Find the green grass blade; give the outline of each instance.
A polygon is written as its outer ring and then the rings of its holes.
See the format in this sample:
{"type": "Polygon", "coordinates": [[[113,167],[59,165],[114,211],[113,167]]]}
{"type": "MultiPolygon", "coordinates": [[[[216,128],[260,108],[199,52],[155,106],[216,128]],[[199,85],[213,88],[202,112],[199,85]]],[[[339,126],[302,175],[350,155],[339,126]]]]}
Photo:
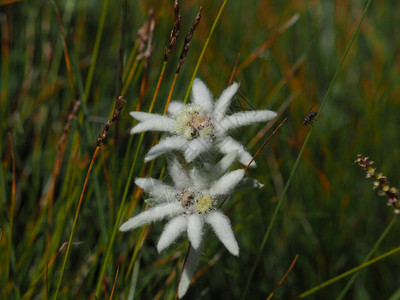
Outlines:
{"type": "MultiPolygon", "coordinates": [[[[381,235],[376,242],[363,261],[364,263],[368,261],[376,251],[379,246],[383,240],[387,235],[388,234],[395,223],[398,217],[394,217],[385,230],[381,235]]],[[[355,273],[351,278],[345,287],[341,292],[337,298],[338,300],[343,298],[346,294],[358,276],[359,273],[355,273]]]]}
{"type": "Polygon", "coordinates": [[[377,262],[387,257],[395,254],[400,251],[400,247],[391,250],[377,257],[350,270],[331,279],[307,291],[299,295],[300,298],[304,298],[327,286],[341,279],[359,271],[367,267],[372,264],[377,262]]]}

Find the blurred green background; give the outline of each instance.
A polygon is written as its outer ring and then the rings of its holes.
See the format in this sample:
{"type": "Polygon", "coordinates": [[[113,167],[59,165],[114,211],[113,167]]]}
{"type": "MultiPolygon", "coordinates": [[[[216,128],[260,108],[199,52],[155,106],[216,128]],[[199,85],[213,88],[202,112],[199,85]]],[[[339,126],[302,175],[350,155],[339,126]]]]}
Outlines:
{"type": "MultiPolygon", "coordinates": [[[[134,121],[127,112],[138,109],[147,111],[156,87],[174,18],[172,1],[127,1],[122,10],[120,1],[55,1],[62,20],[71,69],[69,74],[55,7],[50,1],[23,1],[3,0],[0,9],[2,49],[1,56],[0,150],[2,163],[0,173],[2,215],[0,219],[1,282],[8,299],[43,299],[54,294],[65,253],[57,251],[68,240],[84,179],[96,145],[96,138],[111,115],[117,90],[118,59],[120,44],[123,50],[122,68],[132,69],[129,59],[137,44],[138,31],[149,17],[149,10],[154,9],[155,24],[152,41],[152,53],[148,58],[138,60],[125,96],[126,102],[117,125],[112,127],[95,163],[89,180],[59,295],[61,299],[93,297],[97,282],[101,283],[100,299],[110,297],[118,265],[119,271],[113,297],[120,299],[171,299],[174,295],[187,244],[184,238],[159,256],[155,248],[163,223],[157,223],[148,230],[139,229],[129,233],[117,233],[104,278],[99,276],[139,138],[128,135],[134,121]],[[58,147],[69,114],[78,94],[82,103],[77,117],[73,118],[63,147],[58,147]],[[65,151],[58,176],[54,176],[54,167],[60,148],[65,151]],[[95,60],[96,38],[104,15],[104,28],[99,34],[98,54],[95,60]],[[48,195],[52,178],[56,178],[51,207],[48,195]],[[13,175],[12,153],[15,157],[15,195],[12,191],[13,175]],[[121,41],[121,10],[124,30],[121,41]],[[13,231],[11,244],[9,234],[11,225],[13,231]],[[94,77],[90,82],[91,65],[94,77]]],[[[399,186],[400,62],[400,1],[373,1],[363,22],[325,106],[318,119],[251,282],[246,299],[265,299],[274,289],[298,253],[299,258],[286,280],[276,291],[276,299],[294,299],[301,293],[360,264],[394,216],[384,197],[379,197],[361,168],[353,163],[359,153],[369,156],[394,186],[399,186]]],[[[235,201],[240,200],[229,215],[240,247],[240,257],[232,257],[210,230],[199,270],[205,267],[187,294],[187,299],[237,299],[241,297],[249,274],[274,210],[310,127],[301,125],[309,110],[317,111],[332,79],[340,60],[361,17],[367,1],[228,1],[217,24],[197,74],[218,97],[227,84],[238,59],[234,80],[241,83],[232,108],[269,109],[280,112],[277,124],[287,117],[287,121],[256,159],[258,167],[247,174],[264,183],[264,189],[239,191],[223,208],[229,208],[235,201]]],[[[184,39],[201,5],[202,19],[194,34],[189,53],[178,77],[171,99],[183,100],[196,64],[223,1],[179,1],[182,9],[181,34],[168,62],[154,110],[162,115],[184,39]]],[[[391,256],[361,271],[345,299],[399,299],[400,263],[397,256],[391,256]]],[[[159,177],[166,158],[158,158],[151,168],[142,162],[153,141],[155,133],[146,133],[133,175],[159,177]]],[[[272,131],[262,131],[265,125],[259,124],[231,133],[254,154],[272,131]]],[[[143,196],[130,181],[128,198],[123,210],[122,221],[144,209],[143,196]]],[[[335,299],[350,279],[346,278],[311,295],[311,299],[335,299]]],[[[377,255],[398,247],[400,224],[396,222],[377,250],[377,255]]]]}

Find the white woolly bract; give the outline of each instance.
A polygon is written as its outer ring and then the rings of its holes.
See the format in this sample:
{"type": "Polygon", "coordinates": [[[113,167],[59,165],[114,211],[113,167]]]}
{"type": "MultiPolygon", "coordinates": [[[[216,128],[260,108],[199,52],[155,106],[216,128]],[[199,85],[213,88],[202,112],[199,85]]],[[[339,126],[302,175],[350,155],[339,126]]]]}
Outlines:
{"type": "Polygon", "coordinates": [[[239,87],[239,83],[233,83],[233,84],[223,91],[221,95],[214,105],[214,115],[217,121],[219,121],[225,114],[232,101],[233,97],[236,93],[239,87]]]}
{"type": "Polygon", "coordinates": [[[178,136],[171,136],[173,137],[168,137],[163,139],[156,145],[150,149],[144,160],[146,162],[150,161],[163,154],[174,150],[180,150],[188,143],[186,139],[184,137],[178,136]]]}
{"type": "Polygon", "coordinates": [[[214,182],[209,191],[210,196],[213,197],[217,197],[221,195],[227,195],[232,193],[235,187],[240,181],[243,178],[244,174],[244,169],[240,169],[228,173],[223,176],[216,181],[214,182]]]}
{"type": "Polygon", "coordinates": [[[201,137],[193,140],[188,143],[185,152],[185,158],[187,162],[191,162],[201,154],[205,152],[210,150],[212,146],[212,140],[208,138],[201,138],[201,137]]]}
{"type": "Polygon", "coordinates": [[[160,252],[171,245],[187,228],[187,218],[185,215],[181,215],[171,219],[165,226],[157,245],[157,251],[160,252]]]}
{"type": "Polygon", "coordinates": [[[209,179],[208,174],[197,168],[194,168],[189,171],[190,178],[193,185],[196,190],[204,190],[207,188],[208,188],[209,183],[209,179]]]}
{"type": "Polygon", "coordinates": [[[191,214],[188,218],[187,231],[189,240],[192,244],[193,248],[197,250],[200,246],[203,233],[204,218],[202,215],[194,213],[195,214],[191,214]]]}
{"type": "Polygon", "coordinates": [[[128,231],[136,228],[156,221],[161,220],[167,217],[171,217],[184,213],[184,208],[180,204],[176,202],[177,203],[169,203],[160,205],[143,212],[136,216],[131,218],[120,226],[119,231],[128,231]]]}
{"type": "Polygon", "coordinates": [[[218,238],[233,255],[238,256],[239,254],[239,248],[231,227],[229,218],[219,211],[212,211],[205,216],[205,221],[210,224],[218,238]]]}
{"type": "Polygon", "coordinates": [[[141,188],[146,192],[151,194],[153,199],[154,198],[158,198],[160,202],[164,199],[167,201],[174,199],[174,198],[176,194],[176,190],[172,187],[163,183],[160,181],[156,179],[152,178],[136,178],[135,180],[135,184],[141,188]]]}
{"type": "MultiPolygon", "coordinates": [[[[131,111],[129,114],[135,119],[139,121],[145,121],[154,118],[155,114],[148,113],[139,111],[131,111]]],[[[157,115],[160,116],[162,115],[157,115]]]]}
{"type": "Polygon", "coordinates": [[[213,108],[213,103],[214,105],[212,98],[213,98],[211,93],[207,87],[200,79],[196,78],[193,83],[192,90],[192,103],[196,104],[202,107],[203,111],[203,112],[208,114],[212,112],[213,108]]]}
{"type": "Polygon", "coordinates": [[[184,269],[178,286],[178,297],[181,298],[185,295],[189,287],[192,278],[199,262],[200,250],[196,250],[190,247],[188,257],[186,261],[184,269]]]}
{"type": "Polygon", "coordinates": [[[180,102],[174,101],[170,103],[168,107],[168,113],[173,116],[175,117],[179,114],[181,110],[181,109],[186,105],[180,102]]]}
{"type": "Polygon", "coordinates": [[[179,189],[187,188],[191,183],[190,178],[187,172],[181,165],[178,161],[176,157],[172,155],[171,154],[168,158],[168,171],[171,177],[176,188],[179,189]]]}
{"type": "Polygon", "coordinates": [[[210,166],[208,168],[213,181],[214,180],[218,178],[224,174],[232,165],[236,159],[238,152],[237,150],[234,150],[225,155],[216,165],[210,166]]]}
{"type": "Polygon", "coordinates": [[[277,116],[277,113],[272,111],[266,110],[259,111],[253,111],[239,112],[229,116],[227,116],[222,120],[221,120],[219,124],[221,128],[225,131],[236,128],[252,124],[252,123],[269,121],[277,116]]]}
{"type": "MultiPolygon", "coordinates": [[[[238,154],[238,159],[243,165],[247,165],[252,159],[252,156],[245,150],[243,146],[232,138],[228,136],[224,137],[224,138],[219,140],[216,146],[219,150],[222,153],[226,154],[236,150],[238,154]]],[[[253,161],[250,166],[251,167],[255,167],[256,163],[253,161]]]]}
{"type": "Polygon", "coordinates": [[[154,115],[154,117],[150,119],[148,119],[139,123],[131,129],[130,133],[133,134],[148,131],[162,131],[173,132],[176,122],[175,120],[165,116],[162,116],[154,115]]]}

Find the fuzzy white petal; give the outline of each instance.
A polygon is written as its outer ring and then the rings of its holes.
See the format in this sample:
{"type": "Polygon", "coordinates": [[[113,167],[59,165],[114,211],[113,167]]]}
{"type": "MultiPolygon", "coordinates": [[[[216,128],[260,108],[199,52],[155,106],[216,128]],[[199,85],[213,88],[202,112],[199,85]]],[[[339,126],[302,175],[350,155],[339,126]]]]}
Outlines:
{"type": "Polygon", "coordinates": [[[187,218],[185,215],[181,215],[172,219],[166,224],[158,242],[157,247],[157,251],[160,252],[171,245],[187,228],[187,222],[188,224],[187,218]]]}
{"type": "Polygon", "coordinates": [[[194,168],[189,171],[189,175],[191,180],[191,184],[193,185],[195,189],[200,190],[200,191],[206,189],[209,183],[209,175],[201,170],[197,169],[198,168],[194,168]]]}
{"type": "Polygon", "coordinates": [[[135,184],[148,193],[159,193],[166,189],[171,189],[171,187],[165,184],[159,180],[152,178],[136,178],[135,180],[135,184]]]}
{"type": "Polygon", "coordinates": [[[217,164],[211,166],[210,170],[210,174],[213,180],[218,178],[222,176],[232,165],[236,159],[238,152],[237,150],[234,150],[225,155],[217,164]]]}
{"type": "Polygon", "coordinates": [[[239,182],[240,182],[244,175],[244,169],[240,169],[228,173],[221,177],[221,178],[214,182],[209,191],[211,197],[216,197],[220,195],[227,195],[233,192],[234,189],[239,182]]]}
{"type": "Polygon", "coordinates": [[[177,189],[182,189],[189,186],[191,183],[190,178],[187,172],[183,167],[178,161],[176,157],[171,155],[168,159],[168,170],[171,177],[173,181],[174,185],[177,189]]]}
{"type": "Polygon", "coordinates": [[[175,200],[175,198],[177,191],[176,189],[170,186],[165,184],[158,180],[153,178],[138,178],[135,180],[135,184],[139,186],[141,188],[146,192],[151,194],[151,198],[155,198],[155,199],[157,203],[164,202],[170,202],[175,200]]]}
{"type": "Polygon", "coordinates": [[[163,154],[174,150],[180,150],[187,144],[187,140],[183,137],[179,136],[171,136],[173,137],[168,137],[163,139],[156,145],[150,149],[144,160],[146,162],[150,161],[163,154]]]}
{"type": "Polygon", "coordinates": [[[201,154],[211,149],[212,145],[212,140],[208,138],[204,138],[201,137],[194,139],[187,144],[187,148],[185,151],[185,158],[187,162],[191,162],[201,154]]]}
{"type": "Polygon", "coordinates": [[[194,249],[198,250],[200,246],[203,233],[204,218],[202,215],[194,213],[195,214],[191,214],[188,218],[187,228],[188,238],[192,245],[194,249]]]}
{"type": "Polygon", "coordinates": [[[200,79],[196,78],[193,83],[192,90],[192,103],[196,104],[203,108],[203,112],[208,114],[212,112],[213,108],[213,104],[212,95],[210,91],[207,87],[200,79]]]}
{"type": "MultiPolygon", "coordinates": [[[[252,156],[245,150],[243,146],[232,138],[227,136],[222,139],[219,139],[219,140],[216,146],[220,151],[221,153],[226,154],[231,152],[232,151],[236,150],[238,154],[238,159],[243,165],[247,165],[252,159],[252,156]]],[[[255,167],[256,163],[253,161],[250,166],[251,167],[255,167]]]]}
{"type": "Polygon", "coordinates": [[[231,227],[229,218],[220,211],[212,211],[206,215],[206,222],[211,225],[215,233],[220,240],[228,250],[230,252],[237,257],[239,254],[239,247],[235,238],[231,227]]]}
{"type": "Polygon", "coordinates": [[[226,111],[230,105],[234,95],[235,95],[239,87],[239,83],[233,83],[233,84],[223,91],[221,95],[217,101],[216,101],[214,109],[214,116],[215,116],[217,121],[218,121],[225,115],[226,111]]]}
{"type": "Polygon", "coordinates": [[[129,114],[135,119],[139,121],[145,121],[161,115],[149,113],[138,111],[131,111],[129,114]]]}
{"type": "Polygon", "coordinates": [[[152,118],[139,123],[131,129],[130,133],[133,134],[148,131],[162,131],[173,132],[175,127],[176,122],[174,119],[164,116],[156,116],[152,118]]]}
{"type": "Polygon", "coordinates": [[[181,298],[185,295],[189,287],[192,278],[199,262],[200,250],[196,250],[191,247],[189,250],[188,258],[187,258],[185,266],[179,283],[178,290],[178,297],[181,298]]]}
{"type": "Polygon", "coordinates": [[[152,207],[158,205],[163,202],[169,202],[167,201],[162,201],[167,199],[156,197],[151,197],[147,199],[146,198],[145,203],[152,207]]]}
{"type": "Polygon", "coordinates": [[[276,117],[278,113],[268,110],[262,110],[260,111],[249,111],[236,113],[232,115],[226,117],[219,122],[219,125],[222,130],[226,131],[230,129],[236,128],[258,122],[264,122],[272,119],[276,117]]]}
{"type": "Polygon", "coordinates": [[[179,114],[181,110],[185,105],[185,104],[180,102],[174,101],[173,101],[169,104],[168,109],[168,113],[173,116],[175,117],[179,114]]]}
{"type": "Polygon", "coordinates": [[[160,205],[143,212],[136,216],[131,218],[120,226],[119,230],[125,232],[136,228],[156,221],[161,220],[167,217],[172,217],[176,215],[180,214],[184,212],[184,208],[177,202],[173,203],[169,203],[160,205]]]}

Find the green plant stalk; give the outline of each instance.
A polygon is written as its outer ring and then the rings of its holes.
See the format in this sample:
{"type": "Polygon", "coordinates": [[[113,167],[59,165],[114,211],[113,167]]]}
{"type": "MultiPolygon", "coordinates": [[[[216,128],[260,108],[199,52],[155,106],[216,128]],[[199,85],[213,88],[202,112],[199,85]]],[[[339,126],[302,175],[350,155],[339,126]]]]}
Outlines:
{"type": "MultiPolygon", "coordinates": [[[[9,85],[9,73],[10,51],[9,44],[6,44],[1,47],[2,58],[1,59],[2,68],[1,77],[1,83],[0,88],[1,86],[0,95],[0,117],[5,120],[7,120],[6,115],[8,105],[9,85]]],[[[2,26],[3,28],[3,25],[6,30],[8,30],[8,24],[6,25],[2,22],[6,23],[8,21],[5,19],[1,20],[2,26]]],[[[3,131],[1,132],[3,137],[4,135],[3,131]]]]}
{"type": "Polygon", "coordinates": [[[98,54],[104,26],[105,21],[108,10],[109,0],[104,0],[98,30],[96,36],[95,43],[93,51],[89,70],[85,86],[84,95],[84,99],[86,100],[89,94],[93,77],[94,71],[96,64],[98,54]]]}
{"type": "Polygon", "coordinates": [[[341,279],[361,270],[362,269],[367,267],[370,265],[383,259],[400,251],[400,247],[391,250],[375,258],[356,267],[331,279],[307,291],[299,295],[300,298],[304,298],[325,287],[341,279]]]}
{"type": "Polygon", "coordinates": [[[125,299],[129,300],[133,300],[136,289],[137,282],[140,266],[140,260],[137,260],[135,263],[133,270],[131,281],[130,283],[128,297],[125,299]]]}
{"type": "Polygon", "coordinates": [[[11,261],[12,247],[12,242],[14,222],[15,200],[15,189],[16,179],[15,168],[14,149],[12,141],[12,136],[10,132],[8,135],[10,143],[11,151],[12,178],[11,198],[10,213],[9,235],[9,239],[7,248],[7,252],[5,282],[5,283],[4,287],[6,299],[8,295],[9,285],[9,275],[10,267],[12,260],[11,261]]]}
{"type": "Polygon", "coordinates": [[[399,300],[400,298],[400,288],[398,289],[397,290],[397,291],[390,296],[391,297],[387,299],[390,300],[399,300]]]}
{"type": "Polygon", "coordinates": [[[137,39],[131,51],[127,62],[123,71],[122,80],[123,82],[126,81],[126,77],[128,73],[129,69],[132,64],[134,59],[136,56],[139,45],[138,39],[137,39]]]}
{"type": "Polygon", "coordinates": [[[140,252],[139,252],[145,240],[144,241],[145,234],[147,230],[148,226],[143,226],[138,234],[137,233],[136,240],[139,241],[135,246],[130,263],[129,264],[126,273],[126,277],[131,272],[136,262],[137,257],[140,255],[140,252]]]}
{"type": "MultiPolygon", "coordinates": [[[[364,259],[363,262],[364,263],[368,261],[376,251],[379,246],[383,240],[390,231],[397,219],[397,217],[395,216],[378,239],[372,248],[364,259]]],[[[339,295],[336,300],[342,299],[346,294],[356,279],[358,277],[359,273],[355,273],[351,278],[339,295]]]]}
{"type": "MultiPolygon", "coordinates": [[[[243,295],[241,299],[245,299],[256,268],[258,264],[263,250],[265,246],[268,239],[270,233],[275,222],[277,214],[281,206],[283,201],[286,196],[287,191],[289,187],[294,174],[298,166],[303,153],[313,130],[313,126],[311,126],[293,167],[288,180],[280,197],[276,206],[272,217],[264,237],[249,275],[244,289],[243,295]]],[[[365,17],[369,7],[371,0],[368,1],[363,12],[363,14],[351,38],[341,59],[321,104],[317,117],[314,119],[315,121],[314,125],[317,124],[318,118],[326,102],[334,84],[341,70],[344,61],[359,31],[361,24],[365,17]]]]}
{"type": "Polygon", "coordinates": [[[183,103],[187,103],[190,92],[195,78],[201,62],[206,50],[212,35],[218,22],[226,3],[227,3],[227,0],[224,0],[219,10],[212,26],[209,34],[203,47],[196,65],[187,91],[184,98],[183,103]]]}
{"type": "Polygon", "coordinates": [[[103,277],[108,264],[108,262],[114,242],[118,228],[122,215],[127,197],[130,185],[133,175],[136,164],[139,154],[141,145],[144,137],[144,132],[140,136],[137,149],[136,150],[134,158],[128,177],[121,202],[112,232],[111,236],[108,242],[105,256],[102,264],[95,291],[95,297],[99,298],[99,294],[102,282],[103,277]]]}
{"type": "MultiPolygon", "coordinates": [[[[3,169],[0,165],[0,193],[1,199],[0,203],[2,207],[5,207],[7,201],[6,190],[5,180],[3,172],[3,169]]],[[[0,153],[3,153],[2,144],[0,144],[0,153]]]]}

